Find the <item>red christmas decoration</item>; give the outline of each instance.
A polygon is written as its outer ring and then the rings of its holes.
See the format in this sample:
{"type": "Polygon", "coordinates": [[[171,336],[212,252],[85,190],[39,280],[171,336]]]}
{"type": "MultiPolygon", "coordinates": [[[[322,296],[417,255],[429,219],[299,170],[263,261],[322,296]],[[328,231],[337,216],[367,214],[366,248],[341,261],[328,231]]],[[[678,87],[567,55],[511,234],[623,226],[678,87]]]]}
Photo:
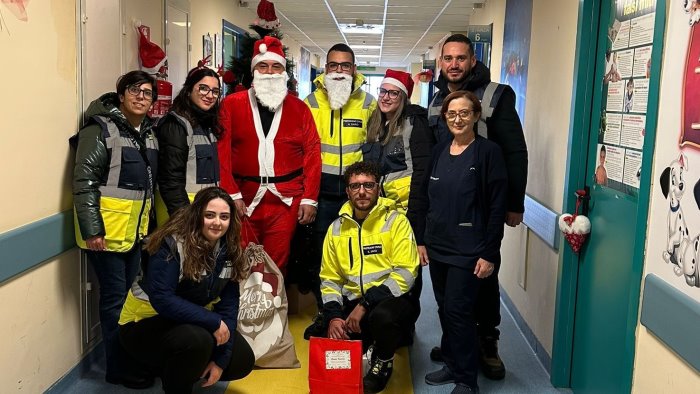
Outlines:
{"type": "Polygon", "coordinates": [[[561,215],[559,219],[559,226],[565,238],[570,245],[574,253],[578,254],[582,246],[591,230],[591,225],[590,221],[586,216],[578,214],[580,205],[583,199],[587,198],[587,194],[585,190],[579,190],[576,192],[577,196],[577,200],[575,212],[573,215],[566,213],[561,215]]]}

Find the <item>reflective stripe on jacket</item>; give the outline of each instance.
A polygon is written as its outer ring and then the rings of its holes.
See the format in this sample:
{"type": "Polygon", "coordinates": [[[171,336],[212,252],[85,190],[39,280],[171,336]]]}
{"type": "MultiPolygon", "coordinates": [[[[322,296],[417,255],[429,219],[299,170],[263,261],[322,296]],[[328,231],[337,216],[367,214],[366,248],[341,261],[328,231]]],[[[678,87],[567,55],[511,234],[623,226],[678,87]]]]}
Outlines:
{"type": "Polygon", "coordinates": [[[322,174],[321,185],[321,193],[340,195],[346,194],[342,182],[342,175],[348,166],[362,160],[362,144],[366,142],[366,132],[369,119],[377,106],[375,98],[360,88],[365,82],[365,76],[356,72],[353,83],[354,89],[347,102],[341,109],[335,110],[331,109],[324,83],[324,74],[319,75],[314,82],[318,88],[304,100],[311,110],[321,141],[322,174]]]}
{"type": "Polygon", "coordinates": [[[339,313],[344,299],[351,300],[362,298],[371,306],[388,297],[397,297],[409,291],[414,283],[419,265],[416,242],[408,219],[402,214],[395,210],[393,201],[380,197],[377,204],[370,212],[361,225],[353,219],[353,209],[349,201],[341,208],[340,215],[328,229],[324,243],[322,265],[320,274],[322,298],[324,305],[324,313],[339,313]]]}
{"type": "MultiPolygon", "coordinates": [[[[127,131],[121,131],[113,121],[104,116],[94,116],[93,118],[101,128],[105,146],[110,156],[109,166],[104,178],[104,183],[99,186],[99,208],[105,231],[105,246],[107,251],[116,252],[125,252],[130,251],[136,241],[146,236],[149,223],[149,215],[153,194],[153,187],[156,170],[158,144],[150,129],[145,132],[143,143],[145,144],[148,163],[143,158],[139,145],[134,136],[127,131]]],[[[76,218],[75,234],[78,246],[87,250],[87,245],[78,225],[77,214],[73,211],[76,218]]]]}
{"type": "MultiPolygon", "coordinates": [[[[168,116],[172,116],[177,122],[187,133],[187,139],[188,153],[185,171],[185,190],[188,196],[190,203],[194,200],[196,193],[207,187],[218,185],[220,180],[218,154],[217,151],[217,138],[210,129],[205,130],[198,126],[193,128],[191,124],[187,119],[171,110],[168,114],[159,121],[159,126],[168,116]]],[[[160,193],[157,192],[155,201],[156,215],[158,226],[163,225],[169,218],[167,207],[160,193]]]]}

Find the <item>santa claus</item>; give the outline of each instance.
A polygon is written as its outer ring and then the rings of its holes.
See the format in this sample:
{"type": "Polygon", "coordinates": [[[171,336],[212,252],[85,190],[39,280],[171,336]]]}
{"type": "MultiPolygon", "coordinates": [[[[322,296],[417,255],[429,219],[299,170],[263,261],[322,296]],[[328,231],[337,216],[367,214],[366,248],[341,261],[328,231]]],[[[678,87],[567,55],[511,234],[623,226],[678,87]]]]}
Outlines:
{"type": "Polygon", "coordinates": [[[254,76],[253,85],[250,89],[227,96],[221,104],[220,119],[223,133],[218,145],[221,173],[221,186],[234,198],[240,217],[247,217],[251,226],[243,224],[243,239],[261,244],[283,273],[289,254],[290,243],[297,223],[308,224],[315,220],[321,172],[320,141],[311,112],[301,100],[287,93],[288,74],[285,69],[286,61],[280,39],[267,36],[255,43],[251,66],[254,76]]]}

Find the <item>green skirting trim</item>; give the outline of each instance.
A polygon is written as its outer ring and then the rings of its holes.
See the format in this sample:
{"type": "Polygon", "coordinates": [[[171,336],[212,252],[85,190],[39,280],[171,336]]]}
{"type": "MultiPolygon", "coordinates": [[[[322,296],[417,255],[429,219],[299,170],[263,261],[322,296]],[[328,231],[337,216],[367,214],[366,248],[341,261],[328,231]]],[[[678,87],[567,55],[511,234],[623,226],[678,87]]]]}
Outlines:
{"type": "Polygon", "coordinates": [[[72,210],[67,210],[7,232],[0,235],[0,283],[5,281],[23,272],[33,268],[54,257],[74,247],[75,243],[72,210]]]}
{"type": "Polygon", "coordinates": [[[700,372],[700,343],[697,339],[697,333],[700,326],[700,303],[653,274],[648,274],[645,279],[644,291],[641,314],[641,323],[689,364],[700,372]]]}

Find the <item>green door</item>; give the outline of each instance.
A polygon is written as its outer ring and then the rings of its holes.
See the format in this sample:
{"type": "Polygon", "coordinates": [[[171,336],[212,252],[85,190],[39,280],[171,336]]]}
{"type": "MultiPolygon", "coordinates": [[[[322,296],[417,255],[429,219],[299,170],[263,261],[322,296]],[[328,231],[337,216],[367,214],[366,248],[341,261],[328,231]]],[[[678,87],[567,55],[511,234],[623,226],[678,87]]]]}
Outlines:
{"type": "Polygon", "coordinates": [[[658,75],[662,38],[665,1],[588,0],[581,2],[577,48],[577,78],[572,116],[572,143],[581,145],[570,147],[570,161],[565,206],[571,210],[575,204],[572,191],[588,185],[590,198],[588,214],[591,224],[591,235],[578,257],[564,244],[557,303],[552,379],[556,386],[570,386],[575,393],[627,393],[631,391],[638,303],[642,273],[649,194],[649,172],[651,167],[658,96],[658,75]]]}

